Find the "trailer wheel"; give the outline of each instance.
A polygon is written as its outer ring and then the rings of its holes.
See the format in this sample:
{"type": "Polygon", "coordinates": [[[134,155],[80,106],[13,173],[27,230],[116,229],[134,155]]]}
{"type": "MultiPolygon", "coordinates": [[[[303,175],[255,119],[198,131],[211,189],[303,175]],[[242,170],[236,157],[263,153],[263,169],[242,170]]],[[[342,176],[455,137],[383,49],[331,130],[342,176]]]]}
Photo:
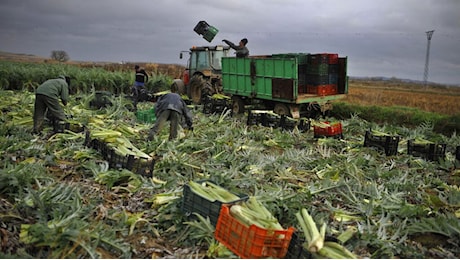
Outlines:
{"type": "Polygon", "coordinates": [[[232,96],[232,110],[233,114],[239,114],[244,113],[244,106],[245,106],[243,101],[240,97],[236,96],[232,96]]]}
{"type": "Polygon", "coordinates": [[[320,118],[322,114],[321,110],[321,106],[317,103],[309,103],[306,108],[307,114],[305,115],[309,118],[315,119],[319,119],[320,118]]]}
{"type": "Polygon", "coordinates": [[[275,104],[275,106],[273,110],[276,114],[282,115],[291,116],[291,113],[289,107],[287,105],[278,103],[279,104],[275,104]]]}
{"type": "Polygon", "coordinates": [[[190,81],[190,93],[192,101],[196,104],[200,104],[201,102],[202,93],[202,89],[204,85],[205,81],[203,78],[203,76],[198,74],[193,76],[190,81]]]}

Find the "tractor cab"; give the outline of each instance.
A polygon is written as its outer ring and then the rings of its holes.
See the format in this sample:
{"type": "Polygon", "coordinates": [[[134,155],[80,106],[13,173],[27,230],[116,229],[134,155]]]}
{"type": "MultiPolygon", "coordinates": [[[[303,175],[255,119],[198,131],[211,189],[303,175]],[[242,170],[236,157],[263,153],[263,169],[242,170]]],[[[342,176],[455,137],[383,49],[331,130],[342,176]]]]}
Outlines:
{"type": "MultiPolygon", "coordinates": [[[[218,89],[221,85],[222,57],[229,57],[230,47],[218,45],[219,46],[211,46],[191,47],[189,53],[189,57],[186,68],[183,73],[182,77],[182,81],[186,88],[186,93],[195,103],[199,104],[201,101],[203,88],[206,88],[207,94],[212,94],[218,92],[218,89]]],[[[180,58],[183,59],[183,52],[180,52],[180,58]]]]}

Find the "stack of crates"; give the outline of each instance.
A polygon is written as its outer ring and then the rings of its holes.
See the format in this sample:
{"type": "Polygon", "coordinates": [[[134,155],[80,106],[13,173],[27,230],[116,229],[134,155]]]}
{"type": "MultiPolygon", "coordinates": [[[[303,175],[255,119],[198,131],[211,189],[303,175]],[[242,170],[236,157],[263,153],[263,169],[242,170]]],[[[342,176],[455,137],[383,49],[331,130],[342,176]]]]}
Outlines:
{"type": "Polygon", "coordinates": [[[283,54],[273,54],[272,57],[275,58],[279,58],[283,59],[288,58],[293,58],[297,60],[298,68],[298,85],[298,92],[299,94],[303,94],[307,93],[307,65],[309,53],[285,53],[283,54]]]}
{"type": "Polygon", "coordinates": [[[407,150],[409,155],[411,155],[424,158],[425,159],[431,161],[437,161],[440,159],[444,159],[445,157],[446,148],[446,144],[434,143],[421,144],[417,144],[415,140],[413,139],[412,139],[407,141],[407,150]]]}
{"type": "Polygon", "coordinates": [[[306,93],[311,94],[323,96],[330,95],[334,95],[338,93],[338,54],[328,53],[322,53],[318,54],[311,54],[307,55],[306,76],[306,93]]]}
{"type": "Polygon", "coordinates": [[[383,150],[387,156],[396,155],[397,153],[400,137],[396,135],[394,136],[389,135],[379,136],[374,135],[368,130],[365,134],[364,147],[374,147],[378,149],[383,150]]]}

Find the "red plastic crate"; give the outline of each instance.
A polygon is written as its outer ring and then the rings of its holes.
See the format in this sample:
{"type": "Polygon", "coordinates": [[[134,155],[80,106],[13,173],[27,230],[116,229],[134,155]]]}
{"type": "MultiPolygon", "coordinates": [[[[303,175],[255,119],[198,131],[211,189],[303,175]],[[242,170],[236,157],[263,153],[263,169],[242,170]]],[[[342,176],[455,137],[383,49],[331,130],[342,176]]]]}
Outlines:
{"type": "Polygon", "coordinates": [[[311,65],[322,64],[338,64],[338,60],[339,60],[338,54],[334,53],[318,53],[316,54],[309,54],[307,57],[307,63],[311,65]]]}
{"type": "Polygon", "coordinates": [[[222,205],[215,232],[215,239],[220,242],[237,255],[242,258],[249,258],[253,259],[262,258],[284,258],[288,250],[292,235],[295,230],[292,226],[286,230],[269,230],[261,228],[255,225],[247,226],[240,222],[231,215],[229,205],[222,205]]]}
{"type": "Polygon", "coordinates": [[[329,64],[338,64],[338,54],[334,54],[330,53],[328,54],[329,64]]]}
{"type": "Polygon", "coordinates": [[[322,126],[314,125],[314,134],[315,138],[322,136],[328,137],[337,136],[341,136],[342,134],[342,124],[339,122],[337,122],[332,124],[326,121],[327,122],[322,122],[328,125],[324,127],[322,126]]]}
{"type": "Polygon", "coordinates": [[[336,84],[330,84],[326,85],[307,85],[307,93],[309,94],[313,94],[321,96],[332,95],[337,94],[338,89],[336,84]]]}

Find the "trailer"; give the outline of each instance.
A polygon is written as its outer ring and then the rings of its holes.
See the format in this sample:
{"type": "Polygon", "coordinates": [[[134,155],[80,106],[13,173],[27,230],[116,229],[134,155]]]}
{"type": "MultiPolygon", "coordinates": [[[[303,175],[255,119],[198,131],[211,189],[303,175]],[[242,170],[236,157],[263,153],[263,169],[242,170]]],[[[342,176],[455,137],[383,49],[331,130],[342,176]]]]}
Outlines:
{"type": "Polygon", "coordinates": [[[326,113],[332,109],[332,101],[345,98],[348,92],[347,57],[341,57],[333,53],[321,53],[317,54],[303,53],[288,53],[262,56],[250,56],[246,58],[222,57],[222,85],[223,93],[232,97],[233,113],[241,113],[245,111],[245,106],[255,104],[262,105],[278,114],[290,116],[294,118],[307,117],[313,118],[326,113]]]}

